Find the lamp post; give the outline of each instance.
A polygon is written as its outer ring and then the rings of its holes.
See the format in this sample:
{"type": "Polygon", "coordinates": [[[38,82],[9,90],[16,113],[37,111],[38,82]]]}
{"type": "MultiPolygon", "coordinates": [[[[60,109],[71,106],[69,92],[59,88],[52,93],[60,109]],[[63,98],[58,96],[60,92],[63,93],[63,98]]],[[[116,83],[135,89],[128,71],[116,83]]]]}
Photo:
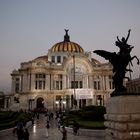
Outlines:
{"type": "Polygon", "coordinates": [[[56,107],[56,111],[58,109],[60,113],[63,111],[65,111],[66,105],[66,101],[63,97],[63,100],[61,97],[60,99],[55,101],[56,107]],[[59,104],[59,109],[58,107],[59,104]]]}
{"type": "Polygon", "coordinates": [[[62,101],[63,105],[63,111],[65,111],[66,101],[64,100],[62,101]]]}
{"type": "Polygon", "coordinates": [[[62,99],[60,97],[60,99],[55,101],[56,104],[56,109],[59,109],[60,114],[62,110],[61,109],[62,104],[61,103],[62,99]],[[58,104],[59,106],[59,108],[57,108],[58,104]]]}
{"type": "Polygon", "coordinates": [[[56,109],[57,111],[57,107],[59,103],[59,101],[55,101],[56,107],[56,109]]]}
{"type": "Polygon", "coordinates": [[[101,95],[98,95],[97,97],[98,105],[101,106],[102,106],[102,99],[101,95]]]}
{"type": "Polygon", "coordinates": [[[70,101],[69,95],[66,95],[66,111],[69,112],[69,99],[70,101]]]}
{"type": "Polygon", "coordinates": [[[74,83],[74,89],[73,102],[74,107],[76,108],[77,104],[76,98],[75,95],[75,55],[73,55],[73,66],[74,72],[73,70],[74,83]]]}
{"type": "Polygon", "coordinates": [[[61,104],[62,99],[60,97],[59,102],[59,111],[61,114],[62,111],[62,107],[61,109],[62,105],[62,102],[61,104]]]}

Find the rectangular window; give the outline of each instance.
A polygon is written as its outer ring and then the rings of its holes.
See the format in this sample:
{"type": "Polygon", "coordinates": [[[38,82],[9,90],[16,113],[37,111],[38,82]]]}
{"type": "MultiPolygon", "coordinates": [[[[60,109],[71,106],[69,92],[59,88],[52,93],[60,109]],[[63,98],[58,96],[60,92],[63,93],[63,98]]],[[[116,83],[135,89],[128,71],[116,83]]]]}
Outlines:
{"type": "Polygon", "coordinates": [[[94,81],[94,89],[98,90],[97,89],[97,83],[98,82],[94,81]]]}
{"type": "Polygon", "coordinates": [[[78,81],[75,81],[75,88],[78,88],[78,81]]]}
{"type": "Polygon", "coordinates": [[[39,89],[42,89],[42,81],[39,81],[39,89]]]}
{"type": "Polygon", "coordinates": [[[19,82],[20,81],[19,78],[16,78],[16,82],[19,82]]]}
{"type": "Polygon", "coordinates": [[[43,91],[45,88],[45,81],[43,81],[43,91]]]}
{"type": "Polygon", "coordinates": [[[80,88],[81,87],[82,89],[82,82],[81,80],[79,83],[79,81],[75,81],[75,85],[73,80],[72,82],[71,80],[71,87],[72,89],[76,88],[80,88]],[[81,82],[81,86],[80,83],[80,82],[81,82]]]}
{"type": "Polygon", "coordinates": [[[62,81],[55,81],[55,89],[60,90],[62,90],[62,81]]]}
{"type": "Polygon", "coordinates": [[[57,56],[57,63],[61,63],[61,56],[57,56]]]}
{"type": "Polygon", "coordinates": [[[101,89],[99,80],[98,82],[98,90],[100,90],[101,89]]]}
{"type": "Polygon", "coordinates": [[[73,90],[74,86],[74,81],[71,81],[71,87],[73,90]]]}
{"type": "Polygon", "coordinates": [[[38,74],[36,74],[35,77],[38,78],[38,74]]]}
{"type": "Polygon", "coordinates": [[[35,80],[35,89],[44,90],[45,88],[45,79],[46,77],[45,73],[39,73],[35,75],[36,79],[35,80]]]}
{"type": "Polygon", "coordinates": [[[59,90],[59,81],[56,81],[56,89],[59,90]]]}
{"type": "Polygon", "coordinates": [[[15,88],[15,92],[17,92],[18,94],[19,90],[19,83],[16,83],[15,88]]]}
{"type": "Polygon", "coordinates": [[[80,81],[80,87],[78,88],[83,88],[83,83],[84,82],[80,81]]]}
{"type": "Polygon", "coordinates": [[[140,92],[140,86],[138,86],[138,92],[140,92]]]}
{"type": "Polygon", "coordinates": [[[55,56],[52,56],[51,59],[52,59],[52,63],[55,63],[55,56]]]}
{"type": "Polygon", "coordinates": [[[100,84],[100,82],[98,81],[94,81],[94,89],[99,90],[101,89],[100,84]]]}
{"type": "Polygon", "coordinates": [[[60,88],[62,91],[62,81],[60,81],[60,88]]]}
{"type": "Polygon", "coordinates": [[[35,89],[37,89],[37,81],[35,81],[35,89]]]}

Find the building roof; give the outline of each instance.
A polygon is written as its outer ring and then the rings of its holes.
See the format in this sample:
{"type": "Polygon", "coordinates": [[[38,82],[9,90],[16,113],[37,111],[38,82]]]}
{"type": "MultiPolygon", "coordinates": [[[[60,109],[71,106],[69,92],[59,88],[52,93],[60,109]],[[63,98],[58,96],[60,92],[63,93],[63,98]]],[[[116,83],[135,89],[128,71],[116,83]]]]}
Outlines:
{"type": "Polygon", "coordinates": [[[42,56],[40,56],[34,59],[37,60],[43,60],[48,61],[48,56],[46,55],[42,56]]]}
{"type": "Polygon", "coordinates": [[[95,64],[101,64],[101,62],[93,58],[91,58],[91,61],[95,64]]]}
{"type": "Polygon", "coordinates": [[[68,34],[68,30],[65,29],[66,34],[64,36],[64,41],[57,43],[55,45],[54,44],[50,50],[52,52],[73,52],[80,53],[84,53],[84,51],[82,47],[78,44],[74,42],[72,42],[71,43],[70,38],[68,34]]]}

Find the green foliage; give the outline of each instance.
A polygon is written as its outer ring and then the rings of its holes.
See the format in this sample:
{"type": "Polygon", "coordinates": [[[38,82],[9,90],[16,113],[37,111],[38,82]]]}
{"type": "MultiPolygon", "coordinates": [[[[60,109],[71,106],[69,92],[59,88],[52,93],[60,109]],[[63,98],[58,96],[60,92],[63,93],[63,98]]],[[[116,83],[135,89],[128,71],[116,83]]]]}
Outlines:
{"type": "Polygon", "coordinates": [[[19,120],[23,120],[25,122],[29,121],[31,118],[31,114],[26,113],[22,112],[17,112],[7,111],[3,111],[5,112],[0,112],[0,130],[6,129],[9,128],[14,127],[16,122],[19,120]]]}
{"type": "Polygon", "coordinates": [[[87,106],[79,110],[70,111],[68,115],[66,116],[65,123],[66,126],[72,126],[75,121],[79,123],[81,125],[79,126],[83,128],[94,129],[105,129],[105,127],[103,123],[104,123],[104,115],[106,112],[106,111],[105,107],[101,106],[87,106]]]}
{"type": "Polygon", "coordinates": [[[106,112],[106,111],[105,107],[101,106],[86,106],[88,107],[84,107],[81,112],[81,116],[83,119],[95,121],[104,121],[104,115],[106,112]]]}
{"type": "Polygon", "coordinates": [[[88,106],[84,107],[80,110],[70,111],[69,115],[73,115],[78,117],[78,116],[83,119],[87,120],[96,121],[104,121],[104,115],[106,112],[106,110],[104,106],[88,106]]]}

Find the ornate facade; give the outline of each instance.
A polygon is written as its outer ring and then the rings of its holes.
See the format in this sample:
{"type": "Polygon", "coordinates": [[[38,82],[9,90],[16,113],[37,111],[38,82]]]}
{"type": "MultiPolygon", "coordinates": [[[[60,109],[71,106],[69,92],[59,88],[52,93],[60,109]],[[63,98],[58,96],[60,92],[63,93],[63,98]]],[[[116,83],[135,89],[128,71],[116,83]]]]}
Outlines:
{"type": "Polygon", "coordinates": [[[57,43],[49,49],[47,55],[42,56],[38,57],[33,60],[27,62],[23,62],[18,70],[14,70],[11,74],[12,80],[12,92],[14,95],[14,104],[11,105],[11,109],[21,108],[24,109],[46,108],[49,109],[63,109],[63,110],[75,108],[80,108],[84,106],[91,105],[106,105],[106,102],[109,97],[113,89],[112,82],[112,66],[108,63],[101,63],[97,60],[91,57],[91,52],[84,52],[84,50],[79,44],[70,41],[70,38],[68,34],[68,30],[64,30],[67,32],[64,36],[64,41],[57,43]]]}
{"type": "Polygon", "coordinates": [[[140,93],[140,77],[129,81],[126,83],[127,91],[127,92],[132,93],[140,93]]]}

